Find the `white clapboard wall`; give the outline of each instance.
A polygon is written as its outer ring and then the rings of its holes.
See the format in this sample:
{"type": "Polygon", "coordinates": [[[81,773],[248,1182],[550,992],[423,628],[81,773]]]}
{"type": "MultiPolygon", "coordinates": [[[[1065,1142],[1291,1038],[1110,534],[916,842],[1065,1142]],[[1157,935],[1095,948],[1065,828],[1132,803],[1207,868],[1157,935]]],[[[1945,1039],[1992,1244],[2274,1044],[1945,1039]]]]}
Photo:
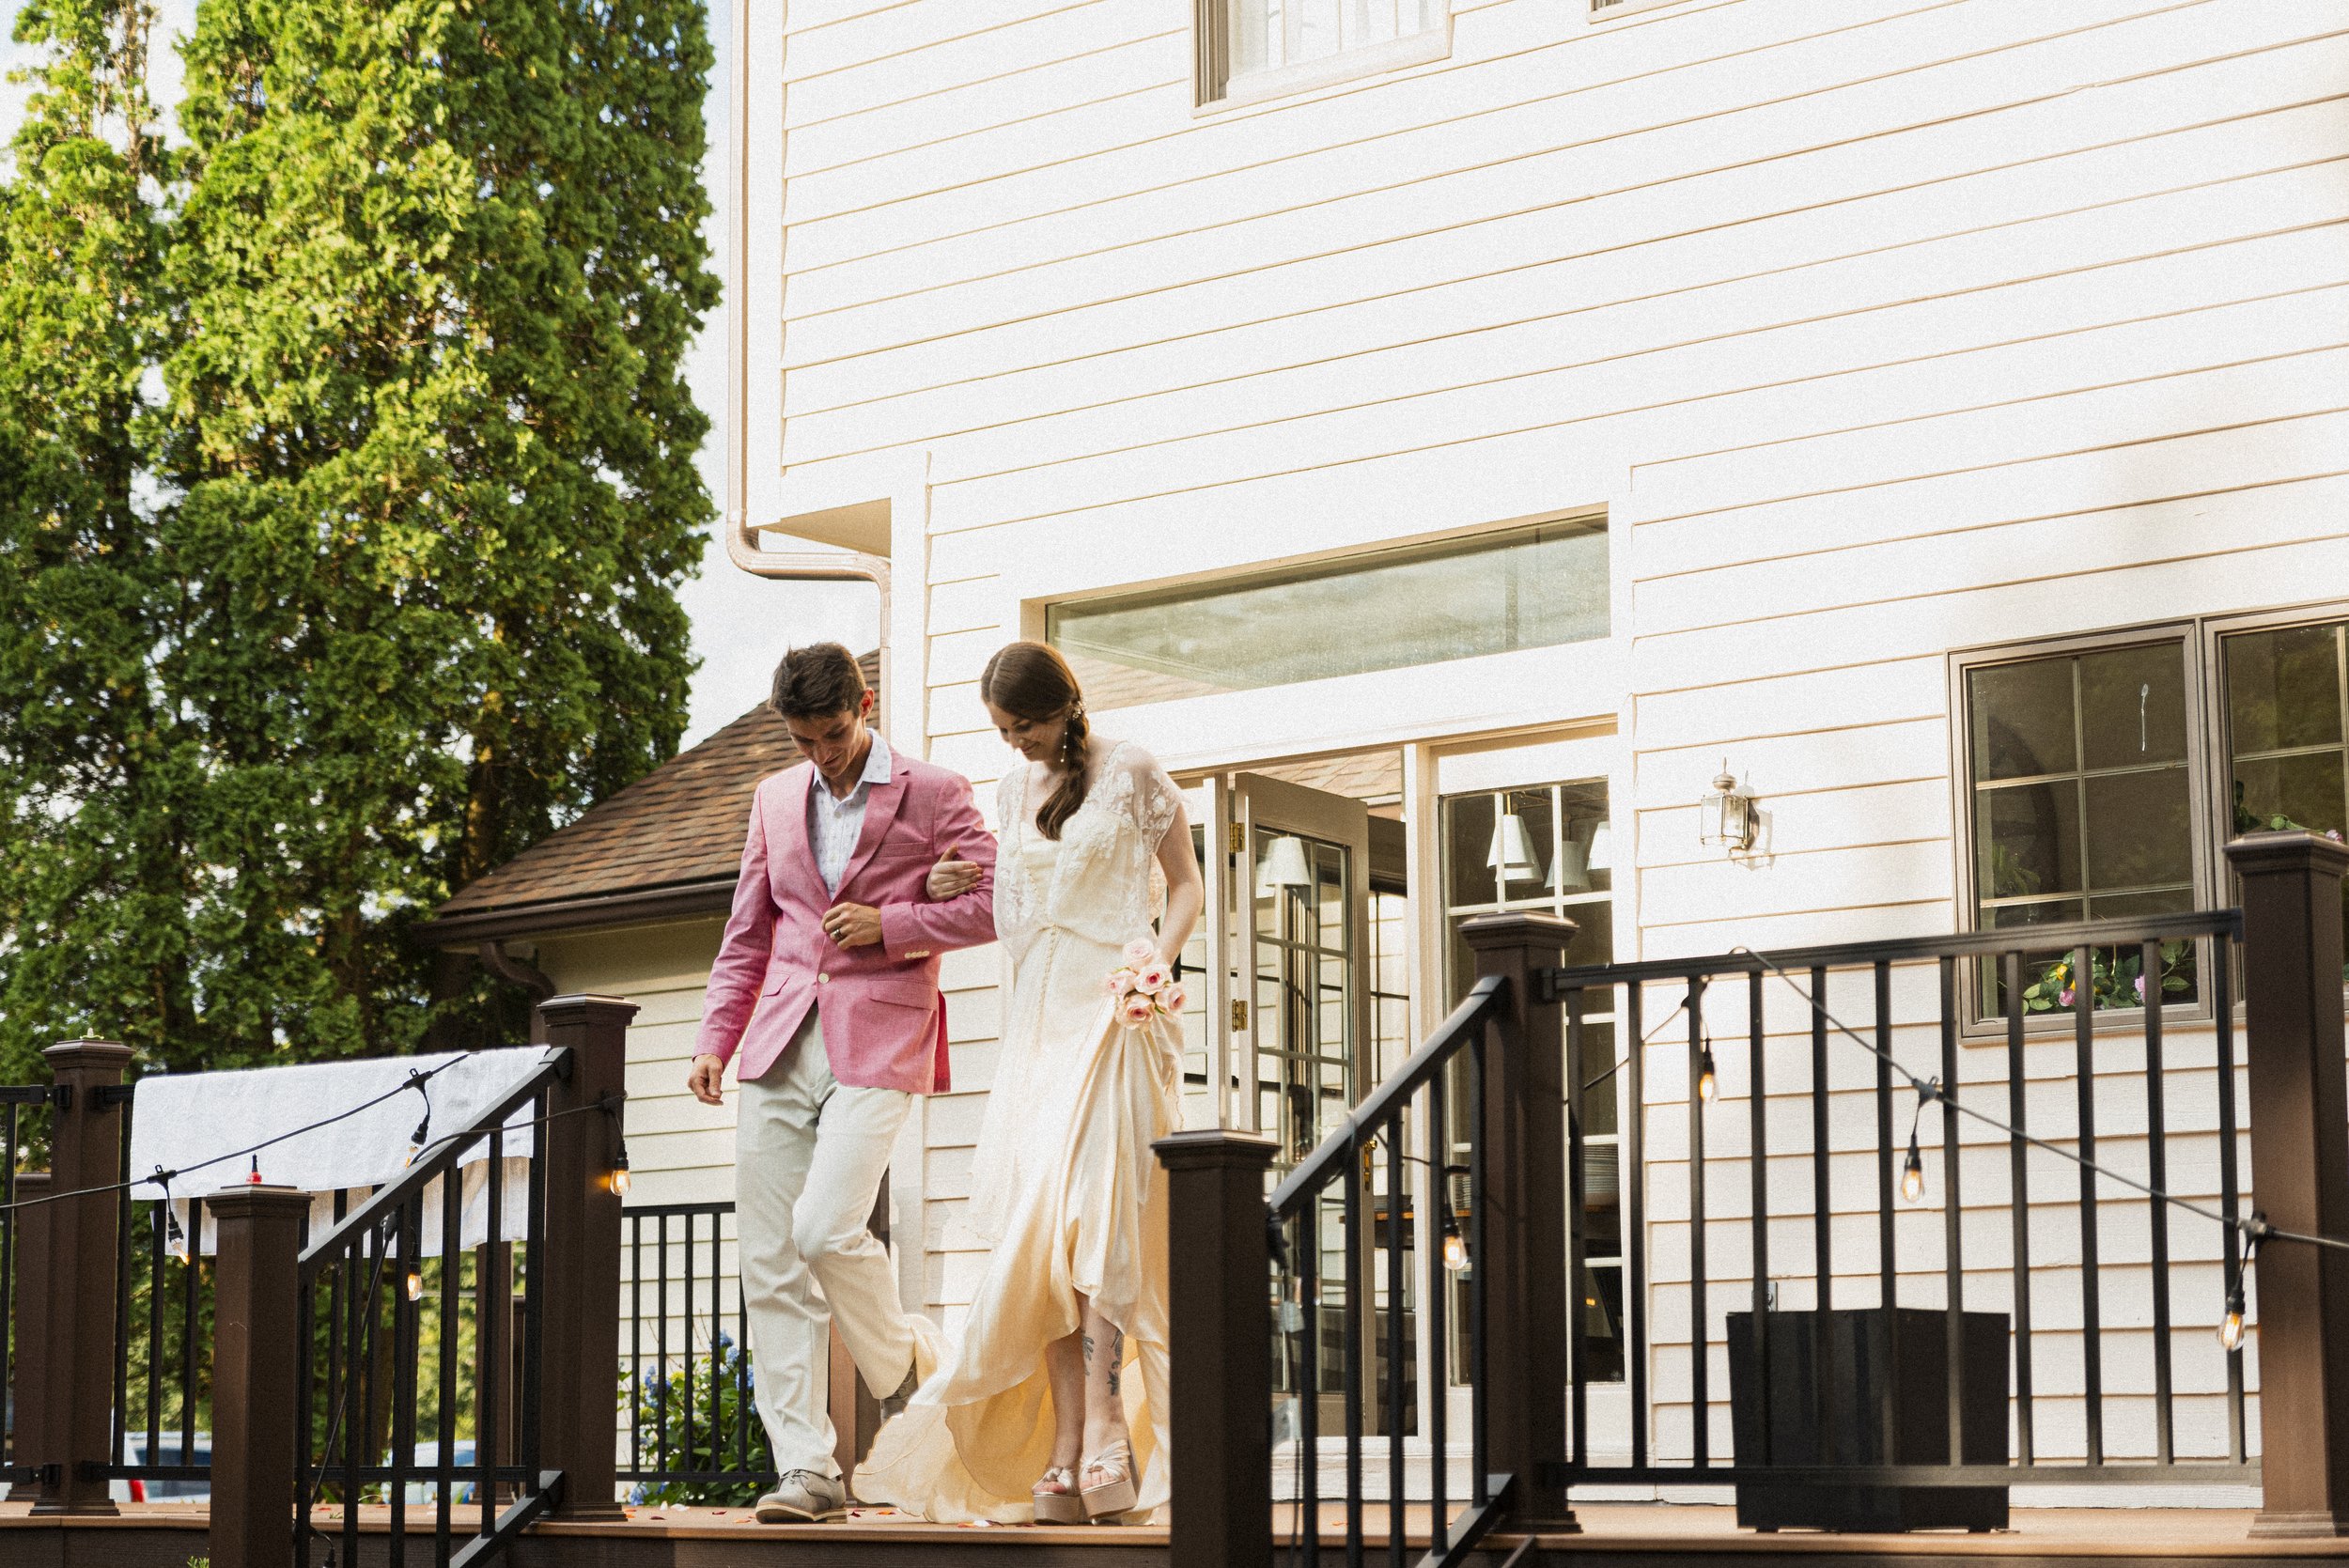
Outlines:
{"type": "MultiPolygon", "coordinates": [[[[922,593],[928,753],[984,780],[1003,766],[971,683],[1035,598],[1571,509],[1604,508],[1614,522],[1624,691],[1558,700],[1619,718],[1632,753],[1637,857],[1622,956],[1948,930],[1955,916],[1946,655],[1954,646],[2287,603],[2349,582],[2349,12],[2332,0],[1688,0],[1598,10],[1582,0],[1456,0],[1443,59],[1244,108],[1196,110],[1188,10],[1176,0],[799,0],[755,13],[756,88],[776,128],[750,145],[753,210],[781,215],[752,241],[783,279],[750,295],[780,359],[756,383],[781,412],[749,435],[755,484],[840,485],[880,456],[920,454],[929,477],[920,561],[898,545],[900,592],[922,593]],[[1691,805],[1726,753],[1774,814],[1771,863],[1736,869],[1696,849],[1691,805]]],[[[980,1256],[956,1226],[984,1081],[993,957],[950,964],[960,1089],[927,1110],[927,1304],[945,1314],[967,1299],[980,1256]]],[[[2111,1252],[2107,1321],[2141,1334],[2142,1266],[2111,1252]]],[[[2208,1110],[2180,1087],[2179,1166],[2206,1172],[2208,1110]]],[[[1657,1117],[1656,1242],[1673,1246],[1675,1159],[1657,1117]]],[[[2069,1199],[2048,1172],[2043,1267],[2060,1288],[2069,1199]]],[[[2032,1048],[2033,1095],[2071,1094],[2063,1050],[2032,1048]]],[[[1859,1162],[1873,1118],[1837,1100],[1838,1158],[1859,1162]]],[[[1977,1284],[1996,1290],[1999,1221],[1985,1214],[1977,1284]]],[[[2181,1298],[2213,1288],[2180,1228],[2181,1298]]],[[[2049,1445],[2061,1452],[2065,1379],[2047,1372],[2049,1445]]],[[[1657,1284],[1659,1327],[1688,1308],[1668,1270],[1657,1284]]],[[[2135,1403],[2112,1417],[2116,1452],[2143,1429],[2135,1403]]],[[[1922,1247],[1939,1235],[1937,1213],[1903,1221],[1922,1247]]],[[[1967,1047],[1969,1077],[1999,1058],[1967,1047]]]]}

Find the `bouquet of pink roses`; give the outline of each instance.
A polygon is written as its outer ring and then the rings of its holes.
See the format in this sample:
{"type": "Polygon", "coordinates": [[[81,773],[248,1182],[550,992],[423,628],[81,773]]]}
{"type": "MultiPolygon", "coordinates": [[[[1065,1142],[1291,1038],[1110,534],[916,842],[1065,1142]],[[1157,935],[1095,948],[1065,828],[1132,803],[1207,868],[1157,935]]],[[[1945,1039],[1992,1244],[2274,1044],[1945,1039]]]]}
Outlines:
{"type": "Polygon", "coordinates": [[[1174,1017],[1182,1011],[1186,995],[1183,986],[1174,979],[1170,966],[1157,956],[1155,945],[1139,938],[1124,949],[1126,963],[1104,979],[1104,991],[1113,999],[1119,1019],[1128,1029],[1143,1027],[1159,1017],[1174,1017]]]}

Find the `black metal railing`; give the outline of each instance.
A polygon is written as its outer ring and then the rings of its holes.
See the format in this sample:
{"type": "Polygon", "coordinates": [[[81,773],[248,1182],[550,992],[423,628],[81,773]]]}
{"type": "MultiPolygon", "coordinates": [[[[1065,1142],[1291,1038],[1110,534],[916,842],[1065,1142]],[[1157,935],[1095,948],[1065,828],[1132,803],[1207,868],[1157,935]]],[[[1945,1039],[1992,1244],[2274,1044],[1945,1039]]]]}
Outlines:
{"type": "MultiPolygon", "coordinates": [[[[1570,1313],[1569,1451],[1544,1476],[1558,1486],[1755,1483],[1960,1488],[2031,1483],[2257,1484],[2260,1468],[2247,1449],[2245,1357],[2215,1335],[2238,1272],[2242,1192],[2233,988],[2241,916],[2225,910],[1977,934],[1549,970],[1540,989],[1565,1011],[1569,1281],[1584,1279],[1587,1089],[1620,1076],[1627,1423],[1616,1446],[1595,1442],[1590,1421],[1595,1348],[1583,1313],[1570,1313]],[[1875,1463],[1772,1463],[1772,1312],[1906,1307],[1934,1314],[1947,1430],[1902,1453],[1890,1383],[1877,1384],[1875,1463]],[[2139,1275],[2150,1334],[2115,1334],[2106,1279],[2123,1254],[2139,1275]],[[2044,1376],[2050,1300],[2070,1317],[2059,1349],[2076,1358],[2077,1389],[2051,1402],[2044,1376]],[[2108,1422],[2117,1371],[2152,1399],[2150,1430],[2119,1444],[2108,1422]],[[2224,1429],[2195,1437],[2178,1421],[2181,1384],[2218,1392],[2224,1429]],[[1590,1017],[1619,1027],[1621,1060],[1592,1059],[1590,1017]],[[2007,1318],[1994,1365],[1968,1326],[1984,1312],[2007,1318]],[[1731,1401],[1715,1380],[1717,1348],[1747,1374],[1731,1401]],[[2012,1376],[1988,1431],[1980,1379],[2012,1376]],[[1684,1039],[1648,1049],[1659,1001],[1684,1039]],[[2208,1157],[2183,1176],[2172,1145],[2186,1138],[2208,1157]],[[1859,1135],[1854,1101],[1867,1102],[1872,1126],[1859,1135]],[[2187,1299],[2178,1276],[2209,1275],[2187,1299]],[[2052,1402],[2070,1429],[2050,1431],[2052,1402]],[[2183,1225],[2202,1244],[2178,1248],[2183,1225]]],[[[1822,1337],[1812,1343],[1822,1376],[1839,1375],[1822,1337]]]]}
{"type": "Polygon", "coordinates": [[[618,1473],[639,1501],[731,1503],[750,1502],[778,1478],[754,1402],[754,1374],[749,1353],[747,1312],[733,1259],[735,1204],[722,1202],[634,1205],[625,1211],[623,1308],[626,1376],[621,1413],[626,1426],[626,1459],[618,1473]]]}
{"type": "Polygon", "coordinates": [[[1318,1563],[1320,1550],[1318,1455],[1327,1374],[1321,1340],[1333,1314],[1343,1341],[1336,1382],[1345,1448],[1344,1526],[1347,1562],[1361,1562],[1365,1539],[1363,1454],[1369,1416],[1364,1336],[1384,1328],[1387,1533],[1392,1563],[1406,1561],[1405,1366],[1411,1353],[1403,1302],[1414,1269],[1407,1254],[1419,1235],[1440,1234],[1448,1251],[1468,1261],[1459,1346],[1446,1318],[1453,1306],[1440,1272],[1423,1296],[1430,1349],[1424,1374],[1441,1390],[1460,1373],[1468,1388],[1470,1458],[1467,1510],[1455,1517],[1447,1472],[1447,1400],[1427,1401],[1427,1432],[1433,1455],[1430,1567],[1462,1561],[1498,1516],[1514,1481],[1488,1465],[1486,1250],[1488,1056],[1506,1048],[1505,980],[1480,979],[1437,1032],[1280,1183],[1268,1203],[1276,1267],[1276,1321],[1296,1415],[1297,1520],[1290,1538],[1307,1564],[1318,1563]],[[1324,1278],[1326,1228],[1340,1235],[1338,1281],[1324,1278]],[[1370,1185],[1382,1165],[1384,1225],[1370,1222],[1370,1185]],[[1369,1312],[1369,1297],[1381,1279],[1389,1300],[1383,1314],[1369,1312]],[[1435,1230],[1395,1221],[1419,1213],[1436,1218],[1435,1230]],[[1466,1182],[1465,1203],[1455,1202],[1454,1167],[1466,1182]],[[1332,1283],[1342,1297],[1337,1314],[1326,1312],[1332,1283]],[[1422,1143],[1442,1152],[1435,1157],[1411,1152],[1422,1143]]]}
{"type": "Polygon", "coordinates": [[[562,1478],[540,1470],[538,1449],[543,1374],[540,1343],[547,1308],[537,1273],[547,1206],[544,1160],[531,1158],[519,1241],[512,1241],[505,1177],[509,1121],[527,1109],[535,1128],[545,1127],[551,1091],[569,1063],[560,1048],[462,1130],[435,1141],[403,1175],[351,1206],[340,1202],[329,1234],[305,1245],[300,1263],[297,1560],[309,1565],[326,1526],[316,1514],[320,1502],[340,1503],[335,1561],[358,1562],[362,1503],[385,1505],[387,1540],[368,1557],[404,1564],[412,1538],[428,1538],[434,1564],[487,1562],[555,1500],[562,1478]],[[477,1151],[483,1157],[484,1244],[465,1249],[464,1167],[477,1151]],[[426,1215],[436,1216],[440,1247],[427,1255],[426,1215]],[[420,1528],[412,1507],[429,1515],[420,1528]]]}
{"type": "MultiPolygon", "coordinates": [[[[132,1203],[128,1185],[120,1194],[116,1286],[114,1423],[107,1476],[135,1483],[148,1497],[196,1495],[210,1483],[212,1272],[201,1250],[207,1213],[202,1199],[189,1199],[184,1223],[167,1215],[165,1203],[132,1203]]],[[[125,1105],[123,1145],[127,1156],[132,1101],[125,1105]]]]}

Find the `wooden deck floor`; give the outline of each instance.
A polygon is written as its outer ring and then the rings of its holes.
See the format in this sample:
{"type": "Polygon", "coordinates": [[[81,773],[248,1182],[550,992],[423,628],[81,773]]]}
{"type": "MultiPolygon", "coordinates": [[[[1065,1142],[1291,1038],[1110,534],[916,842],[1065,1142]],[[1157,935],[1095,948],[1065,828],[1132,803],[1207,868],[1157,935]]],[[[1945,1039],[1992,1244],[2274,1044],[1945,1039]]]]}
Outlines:
{"type": "MultiPolygon", "coordinates": [[[[1737,1530],[1727,1507],[1593,1503],[1579,1510],[1582,1534],[1536,1536],[1515,1568],[1690,1568],[1742,1558],[1759,1568],[1954,1567],[1968,1560],[2005,1568],[2173,1568],[2182,1562],[2349,1562],[2349,1542],[2249,1540],[2250,1514],[2232,1510],[2015,1510],[2015,1529],[1990,1535],[1924,1532],[1902,1536],[1757,1534],[1737,1530]]],[[[742,1509],[637,1509],[624,1521],[598,1525],[541,1524],[513,1553],[517,1568],[715,1568],[775,1563],[792,1568],[1154,1568],[1166,1560],[1167,1535],[1162,1528],[940,1527],[882,1511],[860,1511],[844,1522],[817,1526],[759,1526],[742,1509]]],[[[116,1518],[59,1522],[29,1517],[24,1505],[0,1503],[0,1568],[181,1568],[207,1552],[204,1509],[165,1503],[129,1506],[116,1518]]],[[[388,1510],[368,1507],[361,1514],[365,1568],[389,1563],[388,1510]]],[[[1527,1543],[1520,1534],[1491,1537],[1478,1559],[1496,1568],[1527,1543]]],[[[1373,1507],[1369,1514],[1374,1564],[1388,1562],[1384,1510],[1373,1507]]],[[[411,1537],[406,1561],[421,1565],[432,1560],[430,1536],[411,1537]]],[[[1424,1511],[1409,1510],[1405,1522],[1408,1544],[1424,1541],[1424,1511]]],[[[1325,1551],[1340,1545],[1335,1514],[1324,1514],[1325,1551]]],[[[322,1511],[320,1530],[340,1534],[339,1512],[322,1511]]]]}

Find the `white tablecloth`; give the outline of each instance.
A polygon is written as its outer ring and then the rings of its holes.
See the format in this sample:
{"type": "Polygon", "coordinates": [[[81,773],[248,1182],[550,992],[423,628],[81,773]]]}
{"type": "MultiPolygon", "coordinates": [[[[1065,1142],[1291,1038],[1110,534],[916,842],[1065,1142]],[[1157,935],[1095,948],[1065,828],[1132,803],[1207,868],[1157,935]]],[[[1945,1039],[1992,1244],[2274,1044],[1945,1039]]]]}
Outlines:
{"type": "MultiPolygon", "coordinates": [[[[365,1191],[401,1175],[425,1103],[417,1092],[395,1093],[412,1074],[452,1063],[428,1081],[433,1138],[458,1131],[511,1091],[544,1061],[547,1048],[536,1046],[475,1052],[345,1061],[240,1071],[150,1076],[138,1081],[132,1107],[131,1171],[135,1180],[160,1167],[188,1172],[171,1182],[168,1196],[183,1228],[188,1224],[187,1201],[246,1183],[251,1166],[248,1158],[190,1170],[209,1158],[255,1144],[389,1094],[367,1110],[258,1151],[261,1179],[313,1193],[309,1237],[321,1239],[333,1224],[334,1193],[353,1188],[347,1212],[365,1201],[365,1191]]],[[[536,1147],[529,1105],[512,1113],[504,1141],[501,1229],[509,1241],[523,1236],[529,1158],[536,1147]]],[[[487,1139],[463,1152],[459,1172],[462,1201],[459,1247],[478,1246],[487,1236],[487,1139]]],[[[442,1252],[442,1184],[436,1180],[424,1194],[420,1254],[442,1252]]],[[[163,1193],[151,1180],[140,1179],[131,1191],[135,1201],[156,1202],[163,1193]]],[[[215,1251],[215,1232],[208,1211],[198,1245],[203,1252],[215,1251]]]]}

